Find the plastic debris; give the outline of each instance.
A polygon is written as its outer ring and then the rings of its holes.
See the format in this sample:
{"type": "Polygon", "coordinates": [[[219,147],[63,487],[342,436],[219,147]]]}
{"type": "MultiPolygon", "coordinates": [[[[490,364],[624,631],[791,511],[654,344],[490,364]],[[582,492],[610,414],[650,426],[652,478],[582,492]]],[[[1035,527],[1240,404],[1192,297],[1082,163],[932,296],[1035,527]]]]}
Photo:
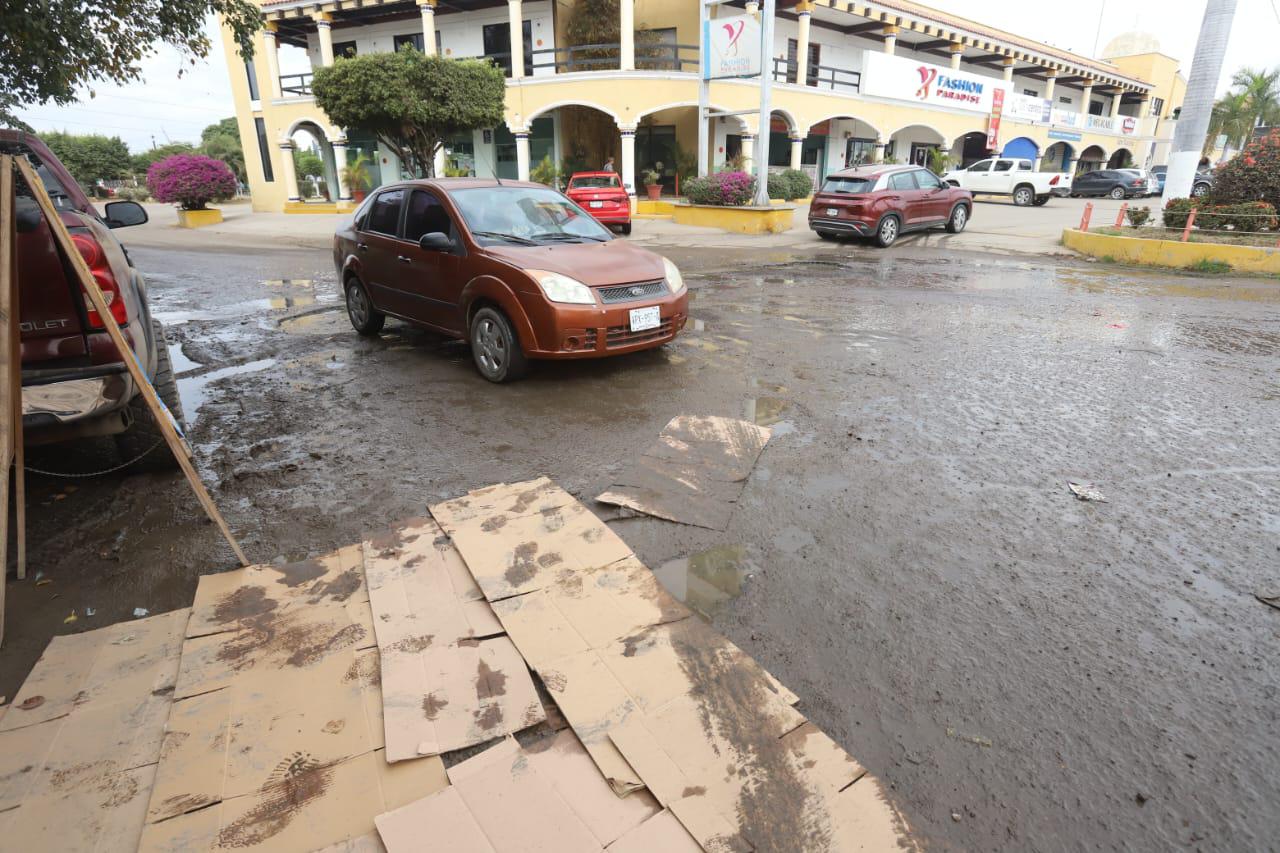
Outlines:
{"type": "Polygon", "coordinates": [[[133,612],[133,616],[137,618],[146,617],[149,613],[149,609],[141,607],[136,607],[133,612]]]}
{"type": "Polygon", "coordinates": [[[42,586],[47,585],[52,583],[52,579],[48,578],[41,578],[36,580],[36,586],[42,586]]]}
{"type": "Polygon", "coordinates": [[[1088,501],[1107,502],[1107,498],[1096,485],[1092,484],[1069,481],[1068,486],[1070,490],[1079,500],[1088,501]]]}
{"type": "Polygon", "coordinates": [[[964,734],[958,733],[956,729],[949,727],[946,730],[946,736],[966,741],[986,748],[994,746],[992,740],[981,736],[964,734]]]}
{"type": "Polygon", "coordinates": [[[64,624],[68,624],[76,622],[78,618],[74,609],[69,616],[64,619],[64,624]]]}
{"type": "Polygon", "coordinates": [[[85,612],[86,617],[91,617],[96,615],[96,609],[90,607],[86,607],[85,612]]]}

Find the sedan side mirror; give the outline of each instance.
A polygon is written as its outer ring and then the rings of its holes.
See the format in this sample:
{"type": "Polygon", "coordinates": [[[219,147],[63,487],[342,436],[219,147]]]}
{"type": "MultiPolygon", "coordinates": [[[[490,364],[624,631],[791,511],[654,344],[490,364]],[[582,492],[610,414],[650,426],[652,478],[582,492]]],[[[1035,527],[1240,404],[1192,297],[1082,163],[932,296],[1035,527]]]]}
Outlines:
{"type": "Polygon", "coordinates": [[[147,212],[141,205],[133,201],[118,201],[105,204],[105,221],[109,228],[127,227],[146,223],[149,219],[147,212]]]}
{"type": "Polygon", "coordinates": [[[454,242],[446,233],[438,232],[429,232],[422,235],[419,241],[419,245],[421,249],[431,251],[451,251],[454,246],[454,242]]]}

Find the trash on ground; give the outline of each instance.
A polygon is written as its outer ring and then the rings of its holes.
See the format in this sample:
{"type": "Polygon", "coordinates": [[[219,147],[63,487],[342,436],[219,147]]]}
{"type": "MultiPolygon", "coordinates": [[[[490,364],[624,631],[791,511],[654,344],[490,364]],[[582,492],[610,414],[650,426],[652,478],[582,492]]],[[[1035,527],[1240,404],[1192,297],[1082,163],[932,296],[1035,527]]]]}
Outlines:
{"type": "Polygon", "coordinates": [[[88,617],[92,617],[96,615],[96,609],[91,607],[85,607],[85,615],[88,617]]]}
{"type": "Polygon", "coordinates": [[[73,610],[63,621],[64,624],[70,624],[76,622],[78,619],[76,612],[73,610]]]}
{"type": "Polygon", "coordinates": [[[1079,500],[1086,501],[1107,502],[1107,498],[1097,486],[1093,484],[1069,481],[1068,486],[1070,490],[1079,500]]]}
{"type": "Polygon", "coordinates": [[[989,748],[993,746],[993,742],[989,739],[981,736],[973,735],[969,735],[958,733],[953,727],[947,727],[946,732],[947,736],[972,743],[984,747],[989,748]]]}
{"type": "Polygon", "coordinates": [[[136,618],[140,618],[145,617],[149,615],[149,609],[141,607],[136,607],[133,611],[133,616],[136,618]]]}
{"type": "Polygon", "coordinates": [[[771,434],[770,429],[736,419],[682,415],[674,418],[666,425],[655,444],[646,450],[628,470],[619,475],[613,484],[596,498],[600,502],[622,506],[663,519],[723,531],[748,477],[771,434]]]}

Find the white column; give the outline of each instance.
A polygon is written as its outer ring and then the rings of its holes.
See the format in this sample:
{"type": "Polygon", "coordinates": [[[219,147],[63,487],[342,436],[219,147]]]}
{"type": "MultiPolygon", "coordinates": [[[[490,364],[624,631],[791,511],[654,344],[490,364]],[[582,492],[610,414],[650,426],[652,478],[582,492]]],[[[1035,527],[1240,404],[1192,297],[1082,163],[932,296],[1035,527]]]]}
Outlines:
{"type": "MultiPolygon", "coordinates": [[[[521,0],[508,0],[512,71],[511,78],[518,79],[523,77],[524,71],[523,18],[521,0]]],[[[522,180],[527,180],[527,171],[522,180]]]]}
{"type": "Polygon", "coordinates": [[[1047,75],[1047,83],[1043,97],[1050,100],[1052,102],[1054,98],[1056,83],[1057,71],[1049,71],[1047,75]]]}
{"type": "Polygon", "coordinates": [[[347,138],[342,138],[329,140],[333,150],[338,187],[338,201],[343,202],[352,200],[351,192],[344,174],[344,170],[347,165],[347,138]]]}
{"type": "Polygon", "coordinates": [[[887,142],[881,138],[877,137],[873,147],[873,163],[882,163],[884,162],[887,145],[887,142]]]}
{"type": "Polygon", "coordinates": [[[1093,80],[1087,80],[1083,86],[1082,95],[1082,104],[1079,110],[1080,114],[1087,115],[1090,113],[1090,106],[1093,90],[1093,80]]]}
{"type": "Polygon", "coordinates": [[[891,25],[884,27],[882,32],[885,38],[883,51],[885,54],[894,55],[896,47],[896,40],[899,30],[898,26],[891,25]]]}
{"type": "Polygon", "coordinates": [[[796,6],[798,17],[797,60],[796,83],[800,85],[807,85],[808,75],[811,22],[811,4],[807,2],[802,2],[796,6]]]}
{"type": "Polygon", "coordinates": [[[516,142],[518,181],[529,181],[531,168],[530,157],[529,130],[518,130],[514,132],[516,142]]]}
{"type": "Polygon", "coordinates": [[[621,179],[630,197],[632,210],[634,210],[637,197],[635,166],[635,128],[621,128],[621,179]]]}
{"type": "Polygon", "coordinates": [[[956,71],[960,67],[964,46],[961,44],[953,42],[950,46],[950,68],[956,71]]]}
{"type": "Polygon", "coordinates": [[[746,13],[753,15],[759,15],[759,0],[747,0],[745,8],[746,13]]]}
{"type": "Polygon", "coordinates": [[[790,143],[790,169],[800,170],[802,163],[802,150],[804,137],[796,135],[791,135],[789,139],[790,143]]]}
{"type": "Polygon", "coordinates": [[[289,140],[278,143],[282,154],[282,171],[284,175],[287,195],[287,201],[292,202],[297,202],[301,200],[293,155],[295,144],[289,140]]]}
{"type": "Polygon", "coordinates": [[[332,66],[334,61],[333,45],[331,29],[332,17],[328,12],[317,12],[312,16],[315,23],[316,23],[321,55],[321,64],[325,67],[332,66]]]}
{"type": "Polygon", "coordinates": [[[423,35],[423,51],[425,55],[435,55],[437,51],[436,36],[434,20],[434,0],[419,0],[419,7],[422,21],[423,35]]]}
{"type": "Polygon", "coordinates": [[[1122,91],[1118,91],[1113,94],[1110,115],[1112,118],[1116,118],[1119,114],[1123,92],[1122,91]]]}
{"type": "Polygon", "coordinates": [[[634,0],[620,0],[619,6],[620,10],[620,37],[621,45],[620,68],[624,71],[634,70],[635,66],[634,23],[634,0]]]}
{"type": "Polygon", "coordinates": [[[742,153],[744,157],[744,171],[749,174],[753,172],[753,158],[755,142],[755,134],[745,133],[741,135],[742,153]]]}
{"type": "Polygon", "coordinates": [[[279,67],[276,31],[276,24],[268,21],[264,26],[263,36],[270,87],[273,98],[280,99],[282,95],[279,67]]]}
{"type": "Polygon", "coordinates": [[[444,147],[442,144],[435,152],[433,156],[433,176],[437,178],[444,177],[446,165],[446,160],[444,147]]]}
{"type": "Polygon", "coordinates": [[[1007,57],[1002,61],[1003,69],[1003,80],[1006,82],[1011,82],[1015,63],[1015,60],[1011,57],[1007,57]]]}

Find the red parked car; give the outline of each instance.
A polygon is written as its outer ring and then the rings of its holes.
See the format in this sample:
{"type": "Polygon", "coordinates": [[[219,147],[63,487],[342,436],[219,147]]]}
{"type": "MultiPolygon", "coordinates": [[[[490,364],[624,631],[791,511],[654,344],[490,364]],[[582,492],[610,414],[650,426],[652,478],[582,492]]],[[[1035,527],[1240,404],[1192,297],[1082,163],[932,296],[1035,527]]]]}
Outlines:
{"type": "Polygon", "coordinates": [[[575,172],[570,178],[565,194],[581,207],[587,210],[593,218],[605,225],[618,227],[622,234],[627,235],[632,232],[630,198],[618,175],[613,172],[575,172]]]}
{"type": "Polygon", "coordinates": [[[880,164],[856,167],[831,174],[813,198],[809,212],[809,225],[823,240],[843,237],[870,237],[881,247],[891,246],[901,234],[944,226],[948,232],[957,233],[963,230],[972,214],[973,200],[971,191],[948,185],[930,170],[916,166],[897,166],[880,164]]]}

